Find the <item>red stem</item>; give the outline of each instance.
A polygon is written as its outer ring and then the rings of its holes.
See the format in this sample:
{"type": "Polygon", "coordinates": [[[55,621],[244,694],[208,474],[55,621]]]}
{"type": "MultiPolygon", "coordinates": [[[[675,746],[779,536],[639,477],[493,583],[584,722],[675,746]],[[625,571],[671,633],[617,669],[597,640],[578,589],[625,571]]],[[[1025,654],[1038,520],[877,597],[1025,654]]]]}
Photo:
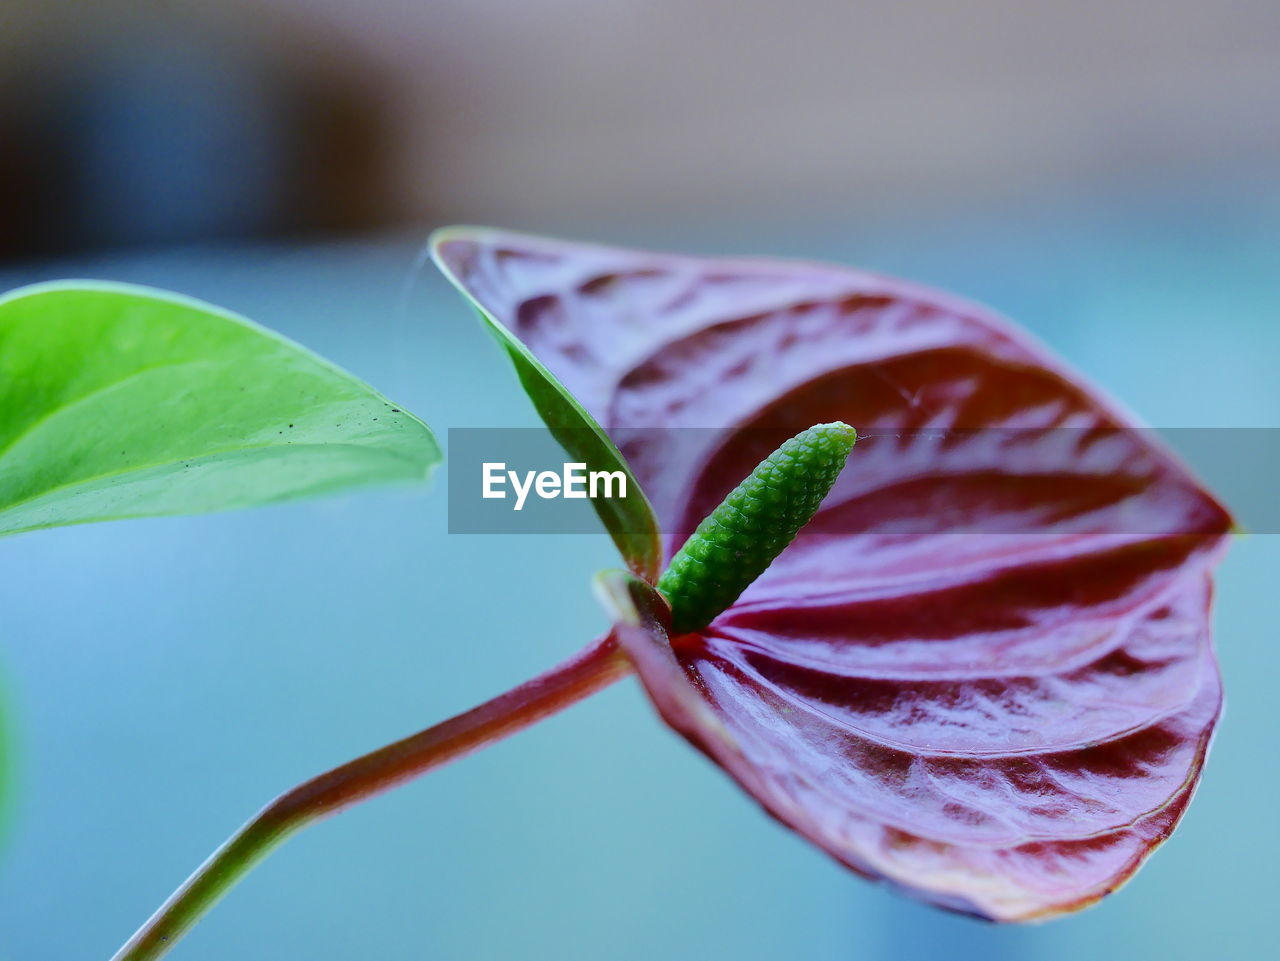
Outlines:
{"type": "Polygon", "coordinates": [[[567,707],[632,672],[611,634],[545,673],[469,711],[365,755],[299,785],[272,801],[217,850],[160,908],[113,957],[112,961],[150,961],[161,956],[267,853],[299,828],[378,794],[509,735],[567,707]]]}

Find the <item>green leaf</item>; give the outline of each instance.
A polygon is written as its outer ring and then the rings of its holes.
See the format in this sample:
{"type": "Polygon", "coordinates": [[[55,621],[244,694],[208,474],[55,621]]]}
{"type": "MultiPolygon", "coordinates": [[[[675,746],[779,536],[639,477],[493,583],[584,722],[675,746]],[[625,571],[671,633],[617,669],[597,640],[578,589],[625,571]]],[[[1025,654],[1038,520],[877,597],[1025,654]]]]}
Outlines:
{"type": "Polygon", "coordinates": [[[217,307],[161,291],[126,285],[79,281],[37,285],[0,296],[0,535],[53,526],[120,518],[195,513],[251,506],[378,483],[423,481],[440,458],[439,448],[427,426],[342,370],[278,335],[217,307]]]}
{"type": "Polygon", "coordinates": [[[525,344],[476,297],[465,267],[469,249],[486,233],[483,228],[454,227],[436,231],[431,237],[430,246],[435,263],[475,309],[511,360],[522,386],[555,439],[575,461],[585,463],[588,471],[624,471],[628,479],[626,498],[593,498],[593,506],[631,571],[652,583],[657,579],[662,563],[662,548],[655,515],[636,477],[613,441],[566,387],[535,357],[525,344]]]}

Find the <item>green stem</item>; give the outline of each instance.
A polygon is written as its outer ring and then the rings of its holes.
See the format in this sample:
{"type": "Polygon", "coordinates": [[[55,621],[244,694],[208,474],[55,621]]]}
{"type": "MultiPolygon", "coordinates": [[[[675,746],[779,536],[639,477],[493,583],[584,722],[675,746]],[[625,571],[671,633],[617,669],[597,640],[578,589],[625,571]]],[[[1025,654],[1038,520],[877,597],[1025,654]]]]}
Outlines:
{"type": "Polygon", "coordinates": [[[378,794],[513,733],[567,707],[630,673],[632,668],[610,635],[541,675],[469,711],[361,757],[299,785],[272,801],[207,859],[113,957],[111,961],[151,961],[164,955],[217,901],[275,847],[304,826],[378,794]]]}

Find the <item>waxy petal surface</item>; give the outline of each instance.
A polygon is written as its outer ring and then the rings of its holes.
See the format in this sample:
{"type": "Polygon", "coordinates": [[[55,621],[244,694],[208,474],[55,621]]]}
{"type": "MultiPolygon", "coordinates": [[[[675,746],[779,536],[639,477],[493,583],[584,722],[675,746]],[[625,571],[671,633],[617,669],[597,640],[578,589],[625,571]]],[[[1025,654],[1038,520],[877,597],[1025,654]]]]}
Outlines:
{"type": "Polygon", "coordinates": [[[1151,437],[1039,346],[983,308],[914,284],[843,268],[773,261],[713,260],[592,247],[484,230],[455,230],[437,253],[468,291],[514,332],[610,434],[643,484],[665,534],[667,555],[780,440],[816,423],[844,419],[861,435],[847,468],[813,521],[736,603],[701,633],[667,638],[656,613],[616,630],[662,716],[725,769],[773,815],[854,869],[942,906],[1002,921],[1044,917],[1081,907],[1116,889],[1175,827],[1196,784],[1222,700],[1209,633],[1210,576],[1232,522],[1224,509],[1151,437]]]}

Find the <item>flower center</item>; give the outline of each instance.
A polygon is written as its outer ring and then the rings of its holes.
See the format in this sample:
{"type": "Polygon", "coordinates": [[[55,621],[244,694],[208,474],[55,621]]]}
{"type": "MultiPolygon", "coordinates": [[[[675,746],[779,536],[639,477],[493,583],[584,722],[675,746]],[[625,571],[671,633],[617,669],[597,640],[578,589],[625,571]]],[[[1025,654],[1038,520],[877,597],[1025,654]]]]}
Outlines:
{"type": "Polygon", "coordinates": [[[672,605],[672,632],[678,634],[700,630],[728,608],[810,521],[837,478],[856,440],[856,430],[842,422],[815,425],[787,440],[752,471],[698,527],[672,559],[656,586],[672,605]]]}

